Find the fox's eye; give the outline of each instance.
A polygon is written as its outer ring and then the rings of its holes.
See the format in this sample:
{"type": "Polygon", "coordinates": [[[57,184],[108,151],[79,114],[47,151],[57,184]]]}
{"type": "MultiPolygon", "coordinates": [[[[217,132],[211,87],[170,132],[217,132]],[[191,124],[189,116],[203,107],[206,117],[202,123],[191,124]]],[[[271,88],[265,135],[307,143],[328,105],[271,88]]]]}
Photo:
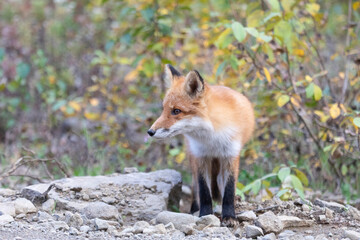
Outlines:
{"type": "Polygon", "coordinates": [[[173,109],[171,113],[173,115],[177,115],[181,113],[181,110],[179,109],[173,109]]]}

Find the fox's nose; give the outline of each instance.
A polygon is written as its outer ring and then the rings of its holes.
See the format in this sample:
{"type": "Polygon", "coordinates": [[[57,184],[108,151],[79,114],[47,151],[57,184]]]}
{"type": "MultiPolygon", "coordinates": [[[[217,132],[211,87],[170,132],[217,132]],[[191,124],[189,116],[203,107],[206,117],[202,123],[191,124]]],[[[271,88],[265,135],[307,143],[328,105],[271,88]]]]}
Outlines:
{"type": "Polygon", "coordinates": [[[147,132],[151,137],[155,134],[155,131],[151,129],[150,128],[147,132]]]}

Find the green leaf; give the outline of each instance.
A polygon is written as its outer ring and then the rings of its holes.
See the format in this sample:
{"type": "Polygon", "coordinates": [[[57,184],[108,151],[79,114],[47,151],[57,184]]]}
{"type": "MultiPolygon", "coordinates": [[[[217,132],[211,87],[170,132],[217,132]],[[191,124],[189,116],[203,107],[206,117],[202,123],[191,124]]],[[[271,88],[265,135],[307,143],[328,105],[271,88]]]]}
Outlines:
{"type": "Polygon", "coordinates": [[[257,195],[259,192],[261,188],[261,182],[259,179],[255,181],[252,185],[252,186],[251,190],[254,195],[257,195]]]}
{"type": "Polygon", "coordinates": [[[269,3],[271,10],[276,11],[280,11],[280,7],[279,0],[267,0],[268,4],[269,3]]]}
{"type": "Polygon", "coordinates": [[[19,65],[18,63],[16,70],[17,74],[20,78],[24,78],[23,79],[27,77],[30,72],[30,66],[28,64],[24,63],[20,63],[19,65]]]}
{"type": "Polygon", "coordinates": [[[263,32],[260,32],[258,37],[264,41],[266,42],[270,42],[272,39],[272,37],[267,35],[263,32]]]}
{"type": "Polygon", "coordinates": [[[243,191],[242,191],[237,188],[236,187],[235,194],[239,196],[240,196],[242,200],[245,200],[245,196],[243,191]]]}
{"type": "Polygon", "coordinates": [[[305,90],[306,92],[306,97],[308,98],[312,98],[314,95],[314,83],[312,83],[308,85],[305,90]]]}
{"type": "Polygon", "coordinates": [[[227,47],[231,42],[232,40],[229,36],[232,30],[229,28],[228,28],[224,30],[219,36],[215,43],[218,48],[223,49],[227,47]]]}
{"type": "Polygon", "coordinates": [[[292,32],[293,32],[290,23],[283,20],[282,20],[275,26],[274,30],[274,34],[282,43],[287,45],[288,47],[289,45],[291,40],[292,32]]]}
{"type": "Polygon", "coordinates": [[[300,198],[305,199],[304,191],[301,189],[295,188],[295,190],[298,194],[300,197],[300,198]]]}
{"type": "Polygon", "coordinates": [[[341,168],[341,172],[343,176],[347,176],[346,175],[348,171],[348,169],[346,165],[344,163],[341,168]]]}
{"type": "Polygon", "coordinates": [[[283,189],[278,192],[277,192],[276,196],[279,197],[280,197],[289,191],[290,190],[286,188],[284,189],[283,189]]]}
{"type": "Polygon", "coordinates": [[[170,156],[171,155],[172,156],[176,156],[182,151],[180,149],[176,148],[172,149],[169,151],[170,156]]]}
{"type": "Polygon", "coordinates": [[[236,39],[240,42],[241,42],[245,39],[247,34],[244,27],[243,26],[240,22],[234,22],[232,25],[232,27],[233,33],[236,39]]]}
{"type": "Polygon", "coordinates": [[[227,63],[226,59],[225,61],[222,62],[219,66],[216,72],[216,75],[217,77],[222,74],[227,63]]]}
{"type": "Polygon", "coordinates": [[[301,171],[297,169],[294,169],[294,170],[296,174],[296,175],[305,186],[308,186],[309,182],[307,176],[301,171]]]}
{"type": "Polygon", "coordinates": [[[356,126],[360,128],[360,117],[357,117],[353,119],[353,122],[356,126]]]}
{"type": "Polygon", "coordinates": [[[298,177],[294,175],[290,175],[291,179],[292,186],[293,186],[295,190],[298,189],[302,190],[303,192],[303,186],[301,182],[298,177]]]}
{"type": "Polygon", "coordinates": [[[151,22],[154,16],[155,12],[153,8],[149,7],[150,8],[147,8],[141,11],[141,14],[143,17],[147,22],[151,22]]]}
{"type": "Polygon", "coordinates": [[[277,175],[281,182],[283,182],[284,181],[286,177],[290,175],[290,171],[291,171],[289,167],[284,167],[286,168],[281,168],[277,175]]]}
{"type": "Polygon", "coordinates": [[[246,27],[245,29],[248,33],[256,38],[259,37],[259,32],[254,28],[250,27],[246,27]]]}

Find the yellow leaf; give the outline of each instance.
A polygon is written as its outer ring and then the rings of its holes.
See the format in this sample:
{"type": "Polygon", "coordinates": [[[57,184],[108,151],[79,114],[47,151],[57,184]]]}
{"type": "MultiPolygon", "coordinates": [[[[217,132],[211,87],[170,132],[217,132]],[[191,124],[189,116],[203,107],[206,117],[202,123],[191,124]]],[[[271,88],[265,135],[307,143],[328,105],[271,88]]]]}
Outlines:
{"type": "Polygon", "coordinates": [[[54,84],[56,79],[55,80],[55,76],[51,75],[48,77],[48,79],[50,84],[54,84]]]}
{"type": "Polygon", "coordinates": [[[92,106],[97,106],[99,104],[99,100],[96,98],[91,98],[89,101],[92,106]]]}
{"type": "Polygon", "coordinates": [[[300,57],[302,57],[306,54],[305,53],[303,49],[294,49],[293,51],[294,55],[296,55],[300,57]]]}
{"type": "Polygon", "coordinates": [[[345,78],[345,76],[344,72],[339,72],[339,77],[343,79],[345,78]]]}
{"type": "Polygon", "coordinates": [[[130,72],[125,76],[124,80],[127,82],[133,81],[138,75],[138,71],[136,69],[130,72]]]}
{"type": "Polygon", "coordinates": [[[330,109],[330,116],[334,119],[336,119],[341,113],[341,111],[339,107],[338,108],[338,104],[333,104],[331,108],[330,109]]]}
{"type": "Polygon", "coordinates": [[[256,72],[256,77],[260,79],[260,80],[264,80],[263,76],[259,73],[259,71],[256,72]]]}
{"type": "Polygon", "coordinates": [[[99,90],[99,85],[95,85],[88,87],[88,89],[89,92],[94,92],[98,90],[99,90]]]}
{"type": "Polygon", "coordinates": [[[307,76],[306,74],[305,79],[307,82],[312,82],[313,79],[311,79],[313,78],[308,75],[307,76]]]}
{"type": "Polygon", "coordinates": [[[347,112],[346,107],[342,104],[340,104],[341,111],[342,110],[345,114],[347,112]]]}
{"type": "Polygon", "coordinates": [[[299,107],[300,107],[299,99],[300,99],[298,95],[294,96],[293,95],[290,99],[291,102],[294,106],[299,107]]]}
{"type": "Polygon", "coordinates": [[[356,11],[359,7],[360,9],[360,2],[358,1],[353,3],[353,9],[356,11]]]}
{"type": "Polygon", "coordinates": [[[269,83],[271,84],[271,76],[267,68],[265,67],[264,66],[263,70],[266,78],[269,83]]]}
{"type": "Polygon", "coordinates": [[[94,120],[92,121],[97,120],[101,117],[100,116],[98,113],[85,112],[84,115],[84,117],[88,119],[89,120],[94,120]]]}
{"type": "Polygon", "coordinates": [[[314,84],[314,98],[317,102],[318,101],[321,99],[322,95],[322,91],[320,87],[318,85],[314,84]]]}
{"type": "Polygon", "coordinates": [[[74,101],[70,101],[69,104],[69,106],[75,110],[77,112],[81,111],[81,105],[78,103],[74,101]]]}
{"type": "Polygon", "coordinates": [[[175,161],[179,164],[180,164],[184,161],[185,157],[186,156],[184,152],[182,152],[176,156],[175,161]]]}
{"type": "Polygon", "coordinates": [[[285,105],[285,104],[289,102],[290,98],[288,95],[284,95],[280,96],[280,97],[277,102],[278,106],[281,107],[285,105]]]}
{"type": "Polygon", "coordinates": [[[306,9],[313,17],[320,9],[320,5],[316,3],[309,3],[307,4],[306,5],[306,9]]]}

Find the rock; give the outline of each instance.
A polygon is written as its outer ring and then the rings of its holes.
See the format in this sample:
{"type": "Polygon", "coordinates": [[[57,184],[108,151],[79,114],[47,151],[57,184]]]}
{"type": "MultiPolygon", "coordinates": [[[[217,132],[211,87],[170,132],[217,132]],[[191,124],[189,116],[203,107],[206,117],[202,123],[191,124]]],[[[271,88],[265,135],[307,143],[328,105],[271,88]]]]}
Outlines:
{"type": "Polygon", "coordinates": [[[107,221],[102,219],[96,218],[95,217],[94,222],[95,230],[107,230],[109,227],[109,225],[107,221]]]}
{"type": "Polygon", "coordinates": [[[124,168],[123,172],[125,173],[123,174],[135,173],[139,172],[137,168],[135,167],[126,167],[127,168],[124,168]]]}
{"type": "Polygon", "coordinates": [[[252,211],[246,211],[236,216],[239,221],[252,221],[256,219],[257,218],[256,214],[252,211]]]}
{"type": "Polygon", "coordinates": [[[0,216],[0,226],[1,226],[5,225],[14,221],[14,219],[11,215],[7,214],[4,214],[0,216]]]}
{"type": "Polygon", "coordinates": [[[196,222],[199,218],[193,216],[189,214],[181,213],[177,213],[168,211],[164,211],[160,213],[159,213],[156,218],[156,221],[158,224],[161,223],[165,225],[171,222],[173,223],[176,229],[181,230],[180,227],[181,229],[183,225],[195,224],[196,222]]]}
{"type": "MultiPolygon", "coordinates": [[[[23,188],[24,192],[32,191],[36,191],[40,194],[47,190],[52,183],[55,187],[48,192],[48,198],[56,200],[56,208],[60,210],[68,210],[74,212],[81,212],[86,208],[88,216],[91,210],[88,209],[90,196],[97,202],[104,200],[109,203],[113,202],[115,196],[119,195],[124,201],[126,207],[119,208],[120,214],[128,217],[133,221],[140,220],[150,220],[156,217],[158,213],[168,209],[168,205],[178,207],[181,194],[182,177],[180,173],[174,170],[161,170],[147,173],[139,172],[135,172],[127,174],[114,174],[107,176],[90,176],[66,178],[54,181],[48,184],[37,184],[23,188]],[[68,197],[72,194],[68,193],[72,191],[76,201],[68,197]],[[75,192],[81,190],[81,192],[75,192]]],[[[104,219],[113,218],[119,212],[115,211],[108,204],[104,206],[111,210],[106,212],[112,212],[111,216],[92,215],[92,218],[99,218],[104,219]]]]}
{"type": "Polygon", "coordinates": [[[171,233],[171,237],[168,239],[183,239],[185,238],[185,234],[182,232],[178,230],[176,230],[171,233]]]}
{"type": "Polygon", "coordinates": [[[235,240],[236,238],[227,227],[208,227],[210,228],[206,228],[202,231],[206,234],[209,235],[213,238],[218,237],[222,239],[233,239],[235,240]]]}
{"type": "Polygon", "coordinates": [[[175,230],[175,227],[173,223],[171,222],[165,225],[165,229],[168,231],[172,231],[175,230]]]}
{"type": "Polygon", "coordinates": [[[37,220],[42,221],[46,221],[52,219],[52,216],[46,212],[40,211],[39,210],[36,216],[37,220]]]}
{"type": "Polygon", "coordinates": [[[269,233],[272,232],[277,233],[283,230],[284,227],[282,222],[280,218],[275,215],[272,211],[269,211],[259,216],[257,220],[256,219],[255,224],[263,229],[265,233],[269,233]]]}
{"type": "Polygon", "coordinates": [[[90,231],[90,227],[86,225],[82,225],[84,226],[81,226],[79,230],[81,231],[79,232],[88,233],[90,231]]]}
{"type": "Polygon", "coordinates": [[[0,212],[2,212],[2,214],[7,214],[13,217],[17,216],[16,215],[15,207],[13,202],[2,202],[4,203],[0,203],[0,212]]]}
{"type": "Polygon", "coordinates": [[[159,224],[155,226],[150,226],[144,229],[143,232],[145,234],[166,234],[166,230],[164,224],[159,224]]]}
{"type": "Polygon", "coordinates": [[[26,214],[29,213],[33,213],[37,211],[37,210],[33,203],[30,201],[24,198],[19,198],[14,201],[13,201],[15,209],[16,214],[20,214],[22,213],[26,214]]]}
{"type": "Polygon", "coordinates": [[[52,212],[55,210],[56,203],[55,200],[51,199],[49,199],[42,204],[42,209],[43,211],[51,213],[52,212]]]}
{"type": "Polygon", "coordinates": [[[310,206],[309,206],[305,204],[303,206],[302,204],[302,209],[304,213],[309,213],[311,209],[310,206]]]}
{"type": "Polygon", "coordinates": [[[63,221],[52,221],[51,223],[50,221],[51,226],[56,230],[69,230],[69,226],[63,221]]]}
{"type": "Polygon", "coordinates": [[[334,211],[333,211],[330,209],[326,207],[325,208],[325,215],[327,219],[333,219],[334,217],[334,211]]]}
{"type": "Polygon", "coordinates": [[[81,213],[85,215],[87,218],[91,219],[95,218],[108,219],[118,219],[119,216],[117,208],[111,205],[101,202],[91,202],[93,203],[89,203],[86,207],[82,209],[81,213]]]}
{"type": "Polygon", "coordinates": [[[314,240],[316,239],[312,236],[305,236],[305,238],[303,239],[308,240],[314,240]]]}
{"type": "Polygon", "coordinates": [[[268,234],[262,237],[259,237],[256,239],[261,240],[276,240],[277,239],[275,234],[273,233],[269,233],[271,234],[268,234]]]}
{"type": "Polygon", "coordinates": [[[182,185],[182,194],[189,196],[193,195],[192,194],[192,191],[190,187],[186,185],[182,185]]]}
{"type": "Polygon", "coordinates": [[[252,225],[247,225],[245,228],[246,237],[249,238],[254,238],[261,235],[264,235],[262,229],[256,226],[252,225]]]}
{"type": "Polygon", "coordinates": [[[294,216],[278,216],[278,217],[281,221],[284,227],[284,228],[295,227],[308,227],[313,225],[314,223],[314,221],[310,220],[304,220],[294,216]]]}
{"type": "Polygon", "coordinates": [[[346,210],[346,208],[345,206],[335,202],[329,202],[318,199],[317,198],[314,202],[315,205],[322,207],[326,207],[338,213],[340,213],[346,210]]]}
{"type": "Polygon", "coordinates": [[[66,211],[64,214],[65,220],[64,220],[68,225],[70,221],[70,220],[73,215],[73,213],[69,211],[66,211]]]}
{"type": "Polygon", "coordinates": [[[26,217],[26,214],[24,213],[23,213],[16,215],[16,217],[14,218],[18,219],[22,219],[26,217]]]}
{"type": "Polygon", "coordinates": [[[112,197],[104,197],[103,196],[102,201],[108,204],[114,204],[116,201],[116,199],[112,197]]]}
{"type": "Polygon", "coordinates": [[[321,221],[322,222],[327,220],[326,215],[319,215],[318,217],[319,221],[321,221]]]}
{"type": "Polygon", "coordinates": [[[71,235],[75,235],[75,236],[79,235],[79,231],[75,228],[74,227],[70,227],[69,230],[69,234],[71,235]]]}
{"type": "Polygon", "coordinates": [[[144,221],[138,221],[138,223],[137,221],[133,227],[133,231],[131,231],[135,234],[142,233],[144,229],[150,226],[150,224],[148,222],[144,221]]]}
{"type": "Polygon", "coordinates": [[[285,230],[285,231],[280,233],[278,236],[279,239],[289,239],[289,237],[296,235],[294,234],[296,233],[290,230],[285,230]]]}
{"type": "Polygon", "coordinates": [[[206,215],[201,217],[196,221],[196,225],[203,225],[205,227],[220,227],[220,222],[219,218],[218,218],[214,215],[206,215]]]}
{"type": "Polygon", "coordinates": [[[194,234],[195,230],[195,226],[197,226],[193,223],[191,224],[187,224],[178,226],[178,228],[177,229],[184,233],[186,235],[190,235],[194,234]]]}
{"type": "Polygon", "coordinates": [[[356,220],[360,220],[360,211],[354,207],[349,205],[348,204],[347,209],[348,209],[347,214],[348,215],[352,218],[356,220]]]}
{"type": "Polygon", "coordinates": [[[81,225],[82,226],[84,222],[83,219],[79,213],[76,213],[74,214],[70,217],[68,224],[70,224],[68,225],[75,228],[78,229],[79,229],[81,225]]]}
{"type": "Polygon", "coordinates": [[[325,234],[320,234],[316,236],[315,239],[316,240],[328,240],[328,238],[326,238],[325,234]]]}
{"type": "Polygon", "coordinates": [[[360,238],[360,232],[355,231],[351,230],[344,230],[344,237],[348,238],[352,240],[359,240],[360,238]]]}
{"type": "Polygon", "coordinates": [[[11,189],[0,188],[0,196],[6,197],[10,197],[11,196],[16,195],[16,191],[11,189]]]}

